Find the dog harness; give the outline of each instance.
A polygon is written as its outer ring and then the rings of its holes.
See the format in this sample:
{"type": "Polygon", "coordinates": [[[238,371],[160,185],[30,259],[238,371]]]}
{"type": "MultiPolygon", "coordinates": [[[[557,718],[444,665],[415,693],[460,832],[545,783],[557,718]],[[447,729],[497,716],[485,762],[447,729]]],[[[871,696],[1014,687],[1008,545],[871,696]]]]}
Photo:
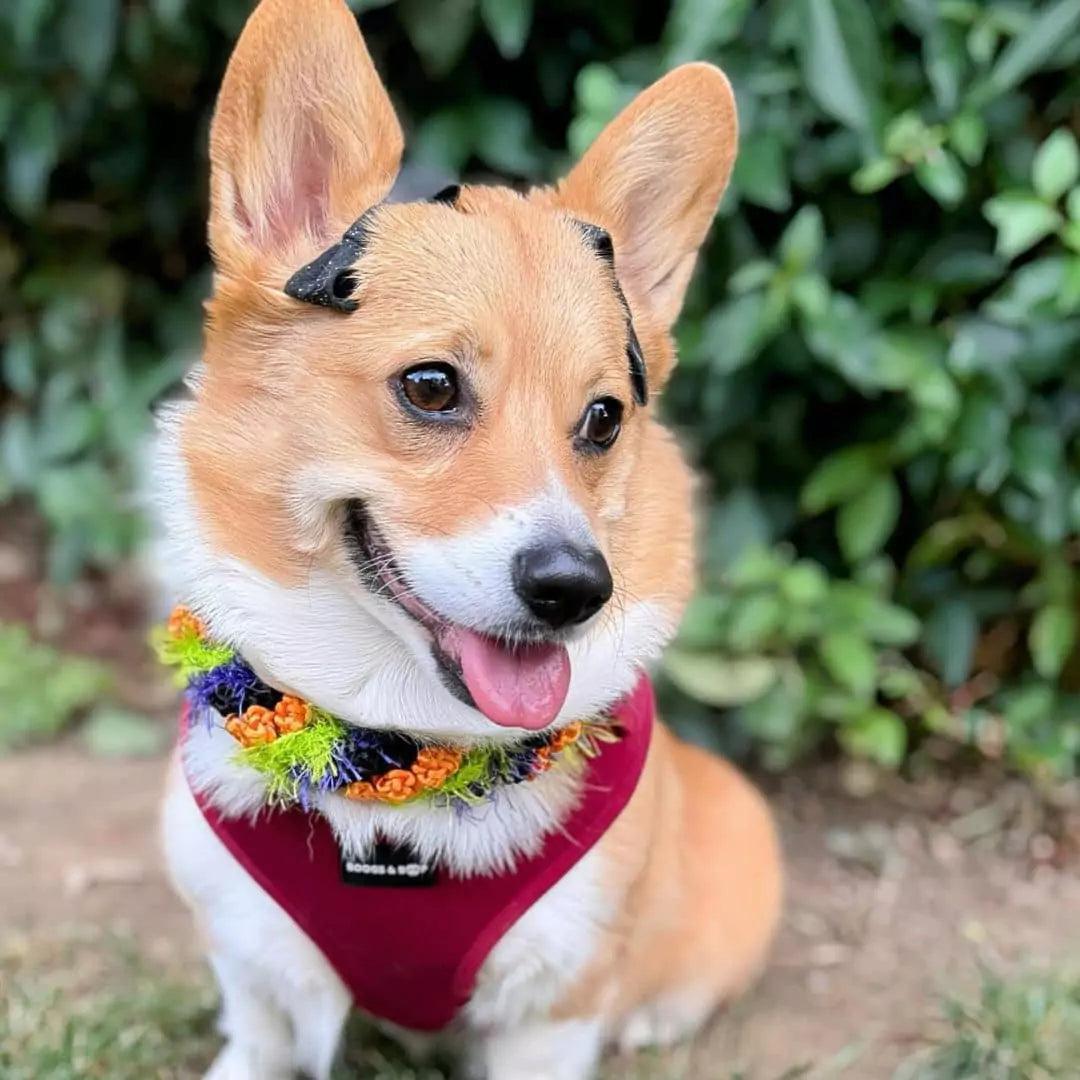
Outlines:
{"type": "MultiPolygon", "coordinates": [[[[374,1016],[412,1030],[433,1031],[447,1026],[470,999],[478,971],[492,949],[522,915],[571,870],[601,838],[631,798],[644,768],[655,715],[653,689],[644,675],[610,715],[621,736],[585,762],[581,801],[561,827],[547,836],[539,853],[518,863],[515,870],[465,878],[452,877],[444,868],[426,866],[403,850],[382,846],[365,861],[343,858],[329,824],[319,814],[296,807],[264,810],[256,817],[226,817],[200,792],[193,793],[206,821],[247,873],[315,944],[348,987],[357,1007],[374,1016]]],[[[499,805],[491,802],[470,812],[498,814],[499,805]]]]}

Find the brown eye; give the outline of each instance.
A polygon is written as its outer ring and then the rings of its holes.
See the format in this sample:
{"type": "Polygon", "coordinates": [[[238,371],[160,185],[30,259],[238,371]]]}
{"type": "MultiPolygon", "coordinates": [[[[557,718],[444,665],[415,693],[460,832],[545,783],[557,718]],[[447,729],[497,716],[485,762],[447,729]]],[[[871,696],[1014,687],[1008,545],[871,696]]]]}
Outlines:
{"type": "Polygon", "coordinates": [[[400,384],[402,393],[409,404],[422,411],[435,413],[451,411],[458,404],[459,392],[456,372],[450,365],[442,363],[429,363],[411,368],[401,376],[400,384]]]}
{"type": "Polygon", "coordinates": [[[623,405],[616,399],[607,397],[597,400],[588,406],[578,430],[577,437],[586,449],[597,451],[606,450],[614,443],[620,433],[623,405]]]}

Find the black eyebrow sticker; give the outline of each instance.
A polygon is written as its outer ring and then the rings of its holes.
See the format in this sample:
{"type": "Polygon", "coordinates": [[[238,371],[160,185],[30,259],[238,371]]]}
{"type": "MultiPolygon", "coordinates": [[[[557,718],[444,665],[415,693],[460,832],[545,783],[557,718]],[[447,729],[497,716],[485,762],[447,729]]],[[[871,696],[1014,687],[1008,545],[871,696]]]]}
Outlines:
{"type": "Polygon", "coordinates": [[[645,405],[648,399],[647,372],[643,353],[633,325],[630,308],[617,276],[613,243],[609,233],[600,226],[578,219],[572,219],[583,234],[587,243],[606,264],[611,272],[614,289],[626,315],[628,341],[626,350],[634,399],[638,404],[645,405]]]}
{"type": "Polygon", "coordinates": [[[358,305],[352,295],[357,279],[353,267],[362,254],[368,239],[373,212],[378,208],[372,207],[349,227],[339,241],[293,274],[285,284],[283,291],[292,298],[346,313],[354,312],[358,305]]]}
{"type": "Polygon", "coordinates": [[[584,234],[586,241],[607,264],[614,272],[614,249],[610,234],[604,229],[596,225],[575,219],[576,223],[584,234]]]}
{"type": "Polygon", "coordinates": [[[460,194],[461,188],[459,184],[450,184],[440,190],[432,196],[429,201],[444,204],[452,207],[455,205],[460,194]]]}

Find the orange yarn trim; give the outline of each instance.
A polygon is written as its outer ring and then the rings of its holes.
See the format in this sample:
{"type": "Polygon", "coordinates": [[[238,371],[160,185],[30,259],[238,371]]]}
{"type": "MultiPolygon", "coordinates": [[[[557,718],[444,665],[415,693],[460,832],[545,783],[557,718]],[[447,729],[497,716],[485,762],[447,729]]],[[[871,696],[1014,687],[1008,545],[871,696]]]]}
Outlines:
{"type": "Polygon", "coordinates": [[[206,639],[206,627],[202,620],[188,608],[182,605],[177,605],[172,611],[167,621],[167,631],[170,637],[179,638],[190,633],[202,639],[206,639]]]}
{"type": "Polygon", "coordinates": [[[278,736],[298,731],[310,721],[310,707],[300,699],[285,695],[272,710],[258,705],[249,706],[241,715],[232,715],[225,720],[224,727],[244,748],[273,742],[278,736]]]}

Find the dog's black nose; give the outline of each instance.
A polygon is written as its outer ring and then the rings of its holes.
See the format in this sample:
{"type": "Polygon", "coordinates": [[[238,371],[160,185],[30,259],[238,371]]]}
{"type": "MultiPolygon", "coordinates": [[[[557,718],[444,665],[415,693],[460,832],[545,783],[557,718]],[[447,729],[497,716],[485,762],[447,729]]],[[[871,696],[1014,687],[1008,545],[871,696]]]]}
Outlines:
{"type": "Polygon", "coordinates": [[[594,547],[583,548],[568,542],[552,545],[540,545],[522,550],[516,555],[513,579],[516,592],[535,616],[554,629],[583,622],[598,611],[611,596],[613,585],[609,568],[602,554],[594,547]]]}

